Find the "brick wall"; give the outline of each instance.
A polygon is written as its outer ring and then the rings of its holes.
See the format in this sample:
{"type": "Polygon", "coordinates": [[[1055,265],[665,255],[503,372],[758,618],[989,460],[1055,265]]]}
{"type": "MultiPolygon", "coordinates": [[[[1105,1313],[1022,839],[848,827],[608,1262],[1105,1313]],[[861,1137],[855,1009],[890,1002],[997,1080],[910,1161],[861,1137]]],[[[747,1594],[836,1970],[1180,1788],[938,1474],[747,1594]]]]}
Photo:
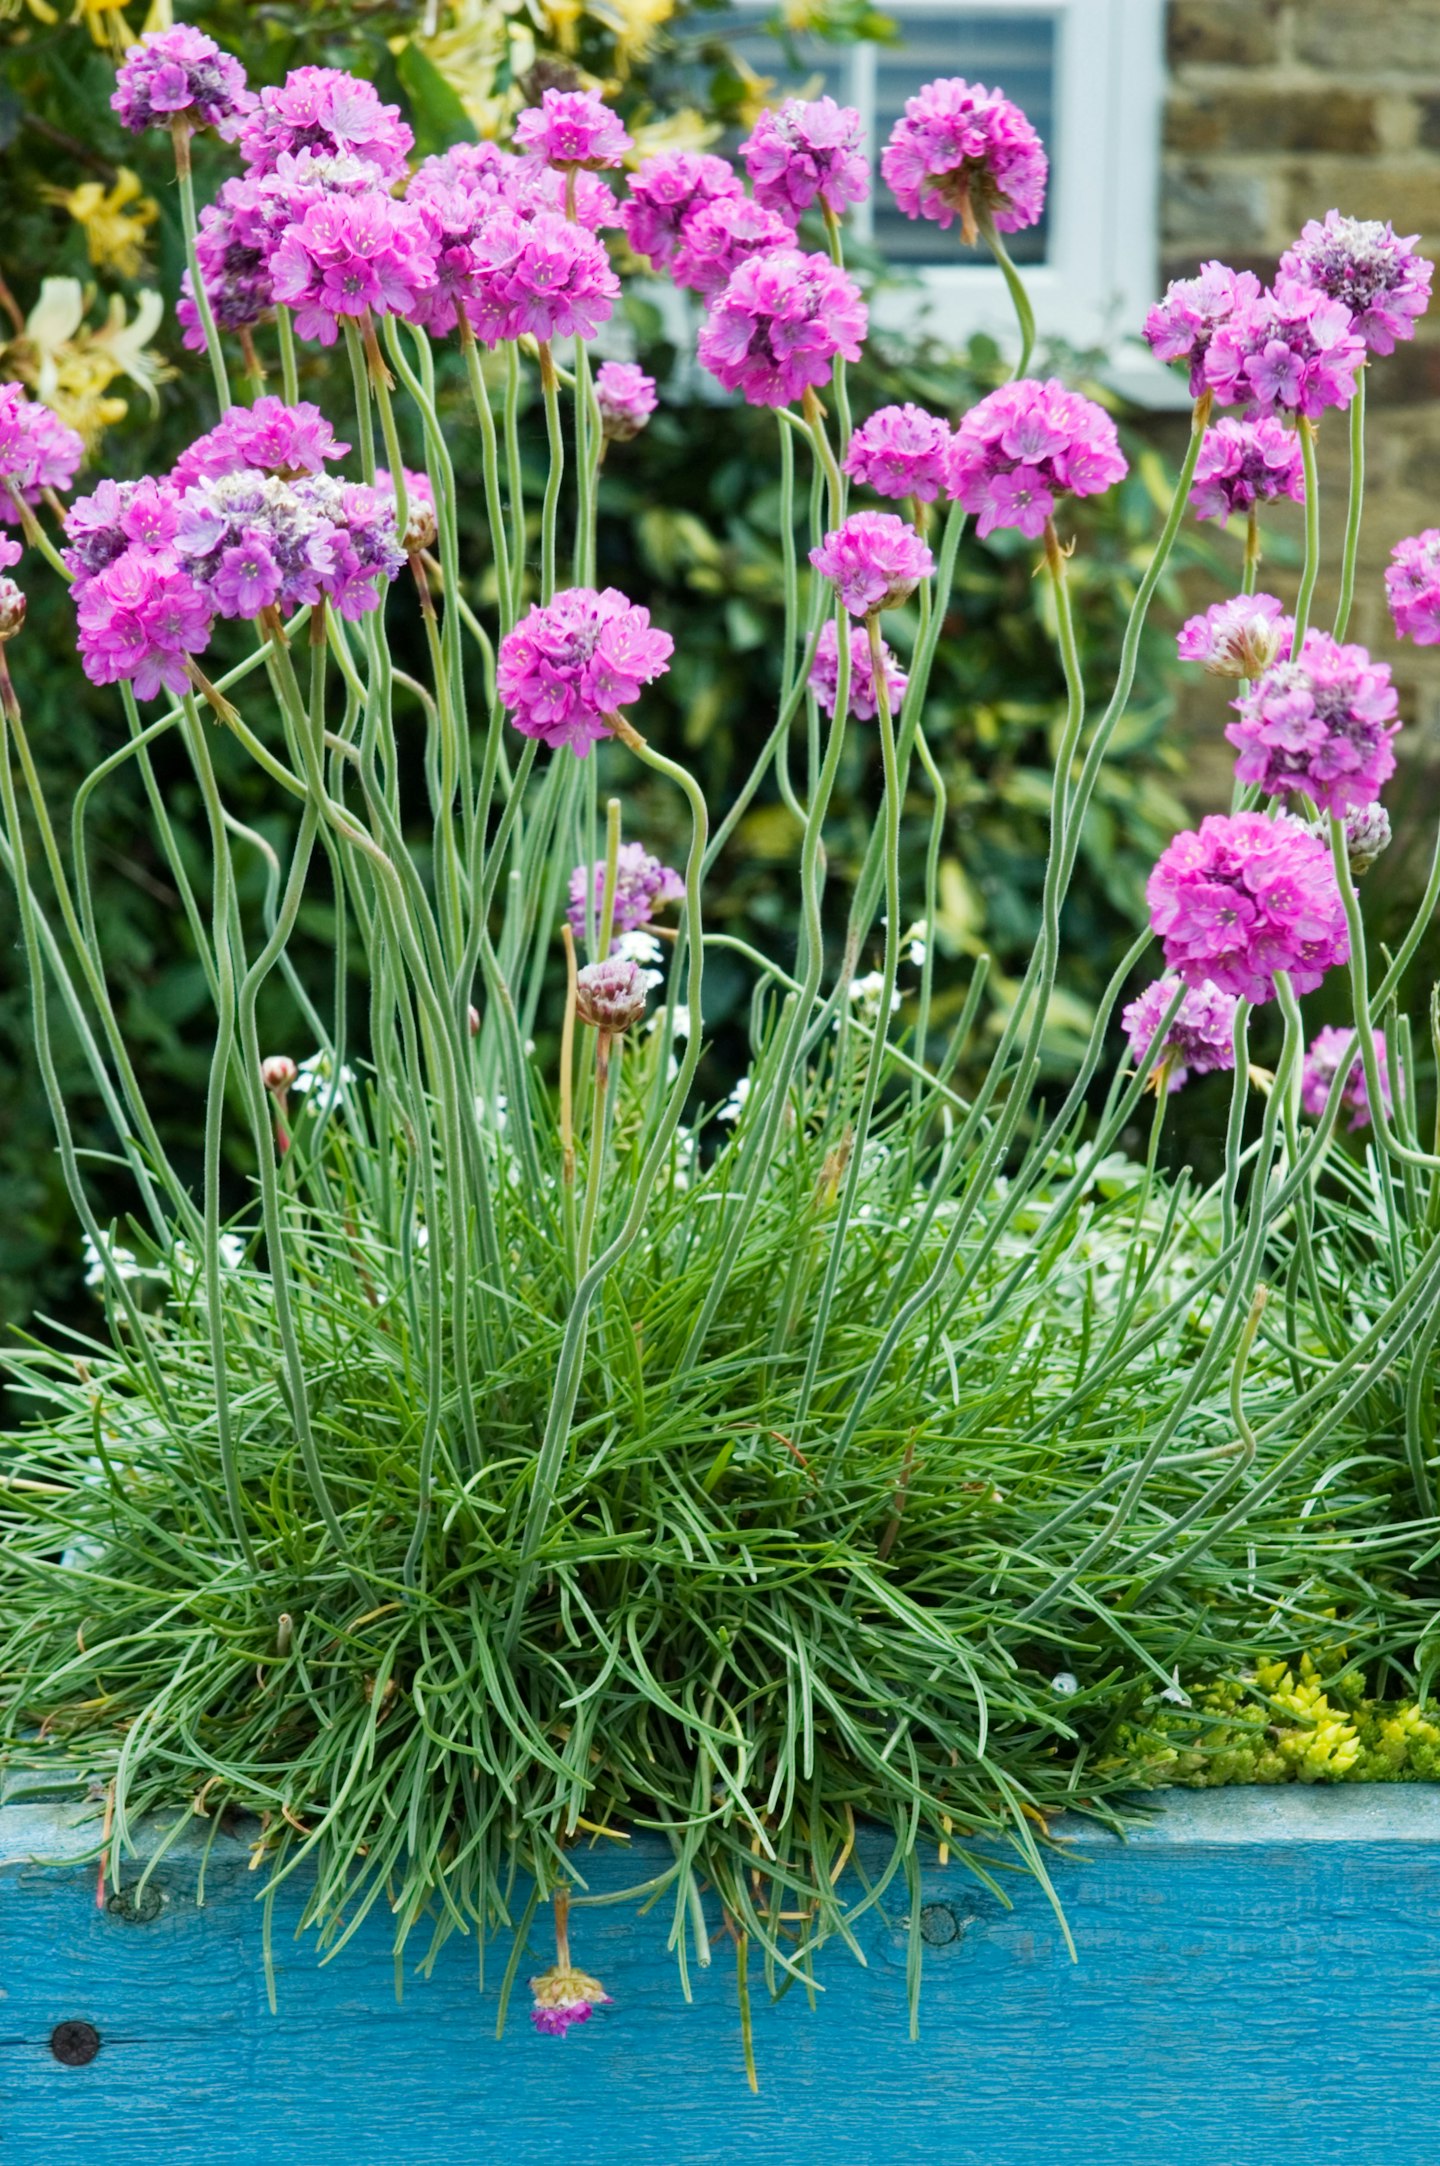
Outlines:
{"type": "MultiPolygon", "coordinates": [[[[1211,255],[1271,278],[1277,256],[1307,219],[1335,206],[1349,215],[1390,219],[1400,233],[1419,232],[1422,252],[1440,259],[1440,0],[1172,0],[1168,24],[1170,88],[1166,114],[1162,211],[1163,278],[1187,275],[1211,255]]],[[[1351,633],[1394,667],[1407,726],[1401,737],[1428,811],[1440,789],[1440,650],[1396,645],[1385,610],[1381,574],[1394,540],[1440,521],[1440,296],[1414,342],[1369,366],[1366,517],[1351,633]]],[[[1228,800],[1230,754],[1217,733],[1226,718],[1214,684],[1187,690],[1180,718],[1191,752],[1189,795],[1204,810],[1228,800]]],[[[1347,422],[1331,414],[1320,430],[1321,499],[1328,544],[1315,618],[1324,624],[1334,592],[1348,468],[1347,422]]],[[[1263,568],[1261,585],[1288,597],[1295,580],[1272,565],[1263,568]]]]}

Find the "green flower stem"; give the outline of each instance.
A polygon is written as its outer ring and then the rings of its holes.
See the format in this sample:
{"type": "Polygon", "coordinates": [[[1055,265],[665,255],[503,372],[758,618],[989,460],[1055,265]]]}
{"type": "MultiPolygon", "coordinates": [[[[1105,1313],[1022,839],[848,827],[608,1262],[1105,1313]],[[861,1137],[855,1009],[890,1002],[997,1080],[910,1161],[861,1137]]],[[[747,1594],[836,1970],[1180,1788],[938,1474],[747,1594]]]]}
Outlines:
{"type": "Polygon", "coordinates": [[[1256,592],[1261,555],[1258,505],[1252,502],[1247,511],[1246,534],[1243,559],[1242,592],[1248,597],[1256,592]]]}
{"type": "Polygon", "coordinates": [[[1298,654],[1302,648],[1319,570],[1320,555],[1319,494],[1314,425],[1302,414],[1297,420],[1305,483],[1305,552],[1301,579],[1295,609],[1293,651],[1298,654]]]}
{"type": "Polygon", "coordinates": [[[556,587],[557,526],[559,501],[564,472],[564,446],[560,416],[557,377],[549,345],[542,341],[539,345],[539,363],[549,451],[549,465],[542,508],[541,539],[541,602],[547,604],[553,597],[556,587]]]}
{"type": "Polygon", "coordinates": [[[403,538],[409,519],[408,488],[405,479],[405,468],[391,394],[392,379],[380,351],[372,317],[368,310],[361,321],[361,335],[368,378],[379,412],[391,487],[396,503],[396,530],[403,538]]]}
{"type": "MultiPolygon", "coordinates": [[[[1350,947],[1349,970],[1357,1032],[1356,1050],[1361,1058],[1374,1133],[1387,1154],[1403,1163],[1431,1172],[1440,1171],[1440,1159],[1428,1152],[1410,1148],[1395,1133],[1385,1107],[1371,1021],[1384,1004],[1370,1001],[1364,922],[1350,869],[1343,820],[1331,813],[1328,820],[1331,854],[1349,933],[1350,947]]],[[[1337,1081],[1341,1081],[1352,1063],[1353,1055],[1341,1063],[1337,1081]]]]}
{"type": "Polygon", "coordinates": [[[518,349],[514,341],[506,342],[506,383],[503,413],[503,429],[510,502],[512,591],[511,616],[518,616],[524,593],[527,541],[523,466],[519,436],[519,402],[522,382],[518,349]]]}
{"type": "Polygon", "coordinates": [[[1046,561],[1056,613],[1057,639],[1067,693],[1067,709],[1060,736],[1053,788],[1056,794],[1055,845],[1064,855],[1076,780],[1072,770],[1084,723],[1086,702],[1084,678],[1079,655],[1065,569],[1066,558],[1051,521],[1047,521],[1045,535],[1046,561]]]}
{"type": "MultiPolygon", "coordinates": [[[[922,728],[916,728],[915,747],[932,792],[933,808],[926,858],[924,890],[924,950],[915,1034],[920,1072],[925,1073],[933,989],[940,858],[948,810],[948,793],[945,780],[934,758],[922,728]]],[[[918,1116],[921,1103],[920,1073],[912,1077],[912,1108],[918,1116]]]]}
{"type": "Polygon", "coordinates": [[[276,304],[275,317],[281,360],[283,397],[286,404],[293,406],[299,402],[299,382],[296,349],[291,311],[285,304],[276,304]]]}
{"type": "MultiPolygon", "coordinates": [[[[515,619],[516,598],[512,586],[511,554],[502,500],[499,448],[495,421],[478,345],[462,312],[460,319],[460,341],[473,403],[481,431],[486,513],[495,563],[501,634],[509,630],[515,619]]],[[[451,590],[447,571],[447,594],[451,590]]],[[[454,591],[459,592],[458,578],[454,591]]]]}
{"type": "Polygon", "coordinates": [[[1343,642],[1348,624],[1355,587],[1365,482],[1365,458],[1364,439],[1368,366],[1363,363],[1357,374],[1355,391],[1349,414],[1350,452],[1349,491],[1339,596],[1334,624],[1334,639],[1343,642]]]}
{"type": "MultiPolygon", "coordinates": [[[[832,383],[837,416],[840,458],[844,460],[852,432],[851,413],[847,383],[847,365],[843,357],[837,356],[833,364],[832,383]]],[[[839,219],[829,205],[821,203],[831,260],[839,270],[844,270],[843,236],[839,219]]]]}
{"type": "Polygon", "coordinates": [[[1224,1169],[1221,1187],[1222,1222],[1221,1247],[1228,1250],[1236,1238],[1236,1216],[1245,1120],[1250,1087],[1249,1074],[1248,1029],[1250,1003],[1242,999],[1237,1002],[1232,1025],[1232,1079],[1226,1132],[1224,1169]]]}
{"type": "Polygon", "coordinates": [[[1036,327],[1033,309],[1019,273],[994,224],[993,216],[988,209],[976,209],[976,224],[980,234],[1001,272],[1015,310],[1020,336],[1020,351],[1011,379],[1017,380],[1027,375],[1035,343],[1036,327]]]}
{"type": "Polygon", "coordinates": [[[203,333],[221,417],[229,411],[232,401],[224,355],[205,283],[200,273],[197,250],[197,222],[190,151],[190,127],[185,119],[178,117],[173,121],[171,130],[175,159],[186,257],[194,302],[203,333]]]}
{"type": "Polygon", "coordinates": [[[353,396],[358,430],[362,478],[367,485],[374,487],[376,471],[373,422],[370,387],[363,342],[354,318],[346,317],[343,324],[346,347],[351,369],[353,396]]]}
{"type": "Polygon", "coordinates": [[[582,1280],[588,1270],[601,1191],[603,1187],[619,1079],[624,1039],[597,1031],[593,1065],[593,1083],[586,1185],[576,1246],[576,1278],[582,1280]]]}
{"type": "Polygon", "coordinates": [[[578,334],[575,340],[574,411],[577,475],[577,509],[572,578],[574,584],[594,586],[597,542],[598,478],[604,442],[600,412],[592,381],[587,344],[578,334]]]}

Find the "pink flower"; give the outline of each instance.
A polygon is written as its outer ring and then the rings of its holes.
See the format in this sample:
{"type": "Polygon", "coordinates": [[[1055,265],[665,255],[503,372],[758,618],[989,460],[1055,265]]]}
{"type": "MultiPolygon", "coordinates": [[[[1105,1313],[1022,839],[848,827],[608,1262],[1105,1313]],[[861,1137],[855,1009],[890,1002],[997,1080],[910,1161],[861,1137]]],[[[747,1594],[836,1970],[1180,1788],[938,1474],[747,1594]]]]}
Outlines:
{"type": "Polygon", "coordinates": [[[929,503],[947,488],[953,431],[944,420],[909,402],[879,409],[854,431],[843,466],[849,476],[891,500],[910,497],[929,503]]]}
{"type": "Polygon", "coordinates": [[[1211,342],[1220,328],[1241,311],[1259,300],[1262,290],[1259,279],[1251,272],[1236,272],[1215,259],[1204,264],[1196,277],[1171,282],[1162,301],[1150,308],[1142,332],[1158,360],[1167,363],[1183,362],[1187,367],[1190,392],[1197,399],[1207,387],[1205,363],[1211,342]]]}
{"type": "Polygon", "coordinates": [[[1391,822],[1386,808],[1378,801],[1345,816],[1344,823],[1347,860],[1352,874],[1356,879],[1367,873],[1392,840],[1391,822]]]}
{"type": "MultiPolygon", "coordinates": [[[[529,1981],[533,1997],[532,2021],[541,2035],[562,2036],[573,2026],[588,2021],[596,2007],[610,2004],[611,1999],[598,1980],[564,1962],[559,1962],[549,1970],[529,1981]]],[[[594,971],[614,969],[614,964],[587,966],[594,971]]]]}
{"type": "Polygon", "coordinates": [[[341,70],[306,65],[289,73],[283,86],[262,88],[240,131],[240,149],[252,175],[275,173],[282,155],[311,151],[327,157],[347,153],[365,161],[387,182],[401,178],[414,140],[412,132],[401,118],[398,107],[383,105],[372,85],[341,70]]]}
{"type": "Polygon", "coordinates": [[[835,357],[857,361],[868,323],[866,308],[853,281],[824,255],[779,249],[740,264],[712,305],[698,338],[698,358],[727,389],[739,390],[750,404],[781,406],[828,381],[835,357]]]}
{"type": "Polygon", "coordinates": [[[1281,276],[1274,287],[1238,308],[1216,331],[1205,355],[1205,379],[1223,405],[1244,405],[1253,413],[1296,413],[1314,421],[1329,407],[1347,407],[1355,391],[1356,375],[1365,358],[1365,343],[1352,328],[1350,310],[1309,285],[1281,276]]]}
{"type": "MultiPolygon", "coordinates": [[[[1170,1093],[1182,1088],[1191,1070],[1197,1073],[1234,1070],[1233,1028],[1237,999],[1207,982],[1186,991],[1179,1009],[1154,1054],[1150,1072],[1157,1080],[1163,1072],[1170,1093]]],[[[1123,1009],[1121,1021],[1129,1041],[1132,1060],[1139,1064],[1181,986],[1180,978],[1168,976],[1157,979],[1123,1009]]]]}
{"type": "MultiPolygon", "coordinates": [[[[678,873],[645,850],[642,844],[631,842],[620,845],[613,911],[613,933],[616,938],[649,924],[660,907],[685,895],[684,881],[678,873]]],[[[581,865],[571,874],[567,915],[577,942],[587,938],[586,869],[581,865]]],[[[593,905],[597,927],[603,902],[605,863],[600,859],[592,868],[593,905]]]]}
{"type": "MultiPolygon", "coordinates": [[[[576,1013],[582,1021],[602,1031],[617,1034],[625,1032],[644,1014],[650,978],[631,957],[614,954],[580,968],[576,976],[576,1013]]],[[[579,2008],[559,2006],[537,2007],[532,2017],[539,2029],[563,2032],[571,2023],[587,2019],[592,2007],[581,2001],[579,2008]]]]}
{"type": "Polygon", "coordinates": [[[655,381],[636,365],[614,361],[603,363],[595,375],[595,389],[604,437],[608,440],[624,442],[633,439],[646,425],[658,402],[655,381]]]}
{"type": "MultiPolygon", "coordinates": [[[[858,625],[849,627],[850,664],[849,715],[858,720],[874,719],[879,711],[868,630],[858,625]]],[[[833,617],[823,624],[808,682],[827,711],[834,717],[838,692],[838,634],[833,617]]],[[[882,642],[882,662],[891,718],[897,714],[909,681],[887,644],[882,642]]]]}
{"type": "Polygon", "coordinates": [[[667,671],[674,644],[669,635],[651,626],[648,611],[614,589],[576,588],[560,592],[548,605],[535,605],[501,642],[497,660],[497,686],[521,734],[541,739],[554,750],[567,746],[583,759],[593,743],[613,734],[612,719],[618,709],[638,699],[641,688],[667,671]]]}
{"type": "Polygon", "coordinates": [[[410,316],[436,277],[433,249],[421,211],[375,188],[363,195],[327,195],[311,203],[299,222],[288,227],[270,262],[276,299],[295,309],[296,334],[329,345],[335,343],[341,318],[358,319],[367,312],[410,316]]]}
{"type": "Polygon", "coordinates": [[[0,535],[0,570],[9,571],[22,560],[23,550],[22,545],[5,535],[0,535]]]}
{"type": "Polygon", "coordinates": [[[315,404],[302,400],[292,407],[273,395],[263,395],[250,407],[232,406],[218,425],[192,443],[175,463],[170,479],[177,490],[184,491],[199,481],[251,469],[291,479],[303,473],[321,473],[325,462],[341,459],[351,447],[335,438],[332,425],[315,404]]]}
{"type": "MultiPolygon", "coordinates": [[[[1350,1110],[1349,1129],[1354,1131],[1370,1125],[1373,1116],[1364,1068],[1355,1029],[1326,1025],[1313,1039],[1302,1064],[1301,1101],[1305,1111],[1317,1120],[1323,1116],[1331,1087],[1348,1051],[1353,1050],[1354,1057],[1340,1095],[1340,1110],[1350,1110]]],[[[1388,1049],[1384,1031],[1376,1028],[1372,1033],[1383,1107],[1387,1116],[1393,1112],[1393,1092],[1388,1049]]]]}
{"type": "Polygon", "coordinates": [[[1387,356],[1397,341],[1413,338],[1415,321],[1428,307],[1434,265],[1412,251],[1417,236],[1397,237],[1389,223],[1346,218],[1332,208],[1322,222],[1308,221],[1298,241],[1280,258],[1279,273],[1312,286],[1351,311],[1352,327],[1371,352],[1387,356]]]}
{"type": "Polygon", "coordinates": [[[1289,657],[1294,620],[1284,615],[1280,600],[1266,594],[1233,597],[1187,620],[1176,642],[1181,659],[1200,662],[1209,674],[1232,678],[1257,677],[1279,659],[1289,657]]]}
{"type": "Polygon", "coordinates": [[[1409,637],[1420,645],[1440,644],[1440,529],[1430,528],[1397,543],[1385,574],[1387,600],[1398,637],[1409,637]]]}
{"type": "Polygon", "coordinates": [[[1200,519],[1217,518],[1224,526],[1231,514],[1283,496],[1297,502],[1304,502],[1303,461],[1297,434],[1270,414],[1250,421],[1226,417],[1205,432],[1188,498],[1200,519]]]}
{"type": "Polygon", "coordinates": [[[1113,421],[1100,407],[1052,379],[1042,382],[1025,378],[998,388],[963,417],[951,448],[950,492],[966,509],[979,514],[977,533],[983,538],[999,527],[1014,527],[1032,539],[1040,536],[1061,492],[1083,497],[1107,489],[1128,471],[1113,421]]]}
{"type": "MultiPolygon", "coordinates": [[[[247,179],[229,179],[222,185],[218,201],[201,208],[196,257],[216,327],[233,332],[251,328],[268,316],[275,305],[268,272],[268,253],[259,235],[259,184],[247,179]]],[[[183,272],[176,314],[188,349],[202,351],[205,341],[188,268],[183,272]]]]}
{"type": "Polygon", "coordinates": [[[670,150],[647,157],[629,178],[627,198],[621,206],[621,219],[629,246],[636,255],[646,257],[657,272],[670,266],[688,216],[720,198],[743,198],[740,180],[727,160],[712,154],[670,150]]]}
{"type": "Polygon", "coordinates": [[[75,499],[66,514],[65,529],[70,545],[63,558],[73,577],[77,594],[86,582],[105,569],[134,545],[155,553],[169,548],[178,530],[180,495],[171,482],[147,477],[127,482],[101,481],[92,495],[75,499]]]}
{"type": "Polygon", "coordinates": [[[175,695],[184,692],[189,682],[186,656],[204,651],[210,636],[212,611],[209,603],[172,553],[133,545],[95,576],[86,580],[77,593],[78,646],[86,675],[95,685],[130,679],[139,698],[154,698],[163,687],[175,695]]]}
{"type": "Polygon", "coordinates": [[[1012,232],[1035,224],[1042,215],[1048,164],[1040,139],[1021,109],[1003,95],[954,77],[933,81],[908,101],[881,158],[881,172],[902,211],[912,219],[923,216],[948,229],[958,215],[964,240],[973,243],[978,233],[977,215],[988,214],[999,232],[1012,232]]]}
{"type": "Polygon", "coordinates": [[[827,533],[821,546],[810,551],[810,561],[823,576],[832,580],[847,610],[859,617],[897,606],[934,570],[931,551],[909,523],[892,513],[863,512],[851,515],[840,528],[827,533]]]}
{"type": "Polygon", "coordinates": [[[780,215],[743,196],[722,197],[701,206],[687,216],[670,264],[675,282],[711,301],[721,293],[738,265],[757,256],[793,247],[793,232],[780,215]]]}
{"type": "Polygon", "coordinates": [[[862,149],[863,127],[859,111],[841,107],[830,96],[811,101],[790,98],[777,110],[762,110],[748,138],[738,146],[751,180],[756,201],[783,216],[791,227],[817,200],[837,216],[869,195],[868,165],[862,149]]]}
{"type": "Polygon", "coordinates": [[[611,188],[595,173],[583,168],[562,169],[546,163],[541,157],[510,158],[502,177],[501,189],[505,201],[524,219],[529,220],[543,212],[566,218],[570,217],[569,199],[573,196],[573,222],[592,233],[621,224],[621,209],[611,188]]]}
{"type": "Polygon", "coordinates": [[[516,248],[495,274],[495,292],[508,309],[503,337],[513,338],[528,333],[542,340],[574,336],[589,338],[610,318],[620,287],[604,247],[589,230],[544,211],[520,226],[516,248]]]}
{"type": "Polygon", "coordinates": [[[594,92],[566,91],[553,88],[544,90],[541,105],[520,112],[513,130],[515,145],[555,167],[596,169],[621,165],[631,140],[618,116],[594,92]]]}
{"type": "Polygon", "coordinates": [[[1311,830],[1288,814],[1207,815],[1197,830],[1178,834],[1161,855],[1146,885],[1152,928],[1162,940],[1167,967],[1193,988],[1212,983],[1220,990],[1257,1003],[1273,998],[1276,972],[1286,971],[1299,994],[1314,990],[1328,969],[1349,959],[1348,930],[1328,848],[1311,830]]]}
{"type": "Polygon", "coordinates": [[[1322,810],[1340,815],[1373,803],[1396,766],[1392,742],[1399,729],[1398,702],[1387,664],[1372,662],[1364,647],[1338,644],[1328,635],[1312,629],[1307,635],[1300,655],[1269,668],[1233,702],[1239,720],[1228,725],[1225,736],[1239,751],[1236,778],[1278,796],[1294,790],[1308,795],[1322,810]]]}
{"type": "Polygon", "coordinates": [[[246,469],[196,483],[182,499],[174,550],[216,613],[226,617],[249,617],[273,605],[287,612],[328,597],[346,618],[357,618],[378,605],[383,587],[404,564],[404,551],[395,530],[395,496],[323,475],[303,474],[292,481],[246,469]]]}
{"type": "Polygon", "coordinates": [[[28,398],[21,383],[0,383],[0,521],[14,525],[20,520],[13,501],[17,497],[32,506],[40,502],[43,489],[68,490],[85,451],[81,437],[61,422],[48,406],[28,398]]]}
{"type": "Polygon", "coordinates": [[[522,220],[485,179],[442,182],[432,174],[418,174],[405,200],[420,214],[428,230],[435,282],[417,297],[410,318],[436,336],[452,331],[462,315],[473,330],[491,343],[509,317],[508,303],[497,290],[497,279],[520,247],[522,220]]]}
{"type": "Polygon", "coordinates": [[[124,127],[134,132],[183,120],[191,129],[213,126],[224,135],[234,136],[238,122],[254,105],[241,63],[201,32],[186,24],[166,30],[146,32],[138,43],[130,46],[118,71],[110,103],[124,127]]]}

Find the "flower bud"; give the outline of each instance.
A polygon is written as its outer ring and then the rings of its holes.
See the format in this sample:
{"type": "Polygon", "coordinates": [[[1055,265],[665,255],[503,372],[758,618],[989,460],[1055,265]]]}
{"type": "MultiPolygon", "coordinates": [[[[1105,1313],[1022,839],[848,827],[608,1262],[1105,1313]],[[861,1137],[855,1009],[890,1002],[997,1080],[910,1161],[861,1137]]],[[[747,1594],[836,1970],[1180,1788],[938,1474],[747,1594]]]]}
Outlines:
{"type": "Polygon", "coordinates": [[[404,551],[411,556],[433,549],[437,539],[438,527],[433,503],[423,497],[412,495],[407,500],[407,522],[401,538],[404,551]]]}
{"type": "Polygon", "coordinates": [[[1358,878],[1368,871],[1379,856],[1390,844],[1392,837],[1391,822],[1386,808],[1377,801],[1348,815],[1344,823],[1349,866],[1353,875],[1358,878]]]}
{"type": "Polygon", "coordinates": [[[6,576],[0,576],[0,641],[6,641],[16,636],[23,627],[26,611],[26,596],[14,580],[6,576]]]}
{"type": "Polygon", "coordinates": [[[576,977],[576,1007],[581,1020],[612,1035],[624,1032],[643,1015],[648,994],[644,974],[634,962],[620,955],[581,967],[576,977]]]}
{"type": "Polygon", "coordinates": [[[481,1020],[478,1008],[473,1004],[469,1004],[467,1015],[469,1033],[472,1038],[478,1036],[481,1025],[481,1020]]]}
{"type": "Polygon", "coordinates": [[[261,1074],[264,1087],[267,1092],[278,1095],[288,1090],[294,1083],[298,1072],[296,1064],[288,1055],[268,1056],[262,1063],[261,1074]]]}

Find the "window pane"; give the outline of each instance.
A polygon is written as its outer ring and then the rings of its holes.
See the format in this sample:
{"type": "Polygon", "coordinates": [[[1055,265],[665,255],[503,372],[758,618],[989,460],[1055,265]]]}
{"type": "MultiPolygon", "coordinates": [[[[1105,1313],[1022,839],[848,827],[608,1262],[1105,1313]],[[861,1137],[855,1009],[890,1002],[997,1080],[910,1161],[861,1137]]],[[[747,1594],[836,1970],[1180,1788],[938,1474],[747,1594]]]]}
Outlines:
{"type": "MultiPolygon", "coordinates": [[[[875,110],[873,126],[877,158],[908,98],[935,77],[958,76],[1004,92],[1024,110],[1053,160],[1055,18],[1037,14],[957,13],[899,8],[887,10],[900,27],[901,43],[875,47],[875,110]]],[[[906,219],[881,183],[874,203],[874,238],[881,251],[893,261],[915,264],[989,259],[963,247],[955,225],[942,234],[931,221],[906,219]]],[[[1006,238],[1015,261],[1030,264],[1046,261],[1048,213],[1034,226],[1006,238]]]]}

